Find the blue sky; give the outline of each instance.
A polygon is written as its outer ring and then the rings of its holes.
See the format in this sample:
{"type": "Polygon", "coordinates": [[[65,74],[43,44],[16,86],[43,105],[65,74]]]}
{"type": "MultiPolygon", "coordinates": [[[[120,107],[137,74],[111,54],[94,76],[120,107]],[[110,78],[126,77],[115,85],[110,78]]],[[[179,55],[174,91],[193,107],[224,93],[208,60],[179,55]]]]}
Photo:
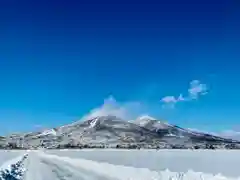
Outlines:
{"type": "Polygon", "coordinates": [[[67,123],[77,120],[94,108],[100,107],[105,99],[112,95],[119,105],[138,104],[137,110],[182,126],[214,131],[220,131],[239,127],[240,93],[240,78],[239,74],[240,58],[240,21],[240,5],[238,1],[225,0],[199,0],[193,1],[187,0],[179,1],[175,0],[165,1],[101,1],[101,5],[98,1],[67,1],[63,0],[55,1],[50,0],[44,1],[10,0],[12,1],[0,1],[0,20],[1,24],[0,33],[0,130],[3,134],[13,131],[27,131],[41,126],[50,127],[67,123]],[[199,84],[206,85],[208,93],[192,99],[190,91],[190,84],[191,80],[199,80],[199,84]],[[180,94],[187,100],[174,103],[174,107],[166,108],[162,99],[167,96],[178,98],[180,94]]]}

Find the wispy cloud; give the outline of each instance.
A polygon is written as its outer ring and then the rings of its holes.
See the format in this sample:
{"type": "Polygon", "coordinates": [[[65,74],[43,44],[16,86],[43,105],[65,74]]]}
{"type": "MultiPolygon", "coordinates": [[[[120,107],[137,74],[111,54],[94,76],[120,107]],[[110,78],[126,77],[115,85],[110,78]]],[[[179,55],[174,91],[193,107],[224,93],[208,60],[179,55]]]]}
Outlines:
{"type": "Polygon", "coordinates": [[[109,115],[118,117],[123,119],[130,120],[137,117],[139,114],[144,113],[144,105],[140,102],[134,101],[122,103],[121,102],[117,102],[115,98],[113,96],[109,96],[109,97],[105,99],[103,104],[101,106],[94,109],[90,111],[87,115],[82,118],[84,119],[88,119],[100,116],[105,116],[109,115]]]}
{"type": "Polygon", "coordinates": [[[202,83],[201,84],[199,80],[193,80],[192,82],[191,80],[188,91],[188,95],[184,97],[181,93],[178,97],[170,95],[162,98],[161,101],[163,103],[163,107],[167,107],[174,108],[177,103],[187,101],[195,100],[199,98],[200,96],[208,94],[207,93],[207,85],[202,83]]]}
{"type": "Polygon", "coordinates": [[[167,97],[163,97],[162,100],[164,103],[176,103],[177,101],[177,99],[173,96],[165,96],[167,97]]]}
{"type": "Polygon", "coordinates": [[[207,94],[207,88],[206,84],[199,83],[201,82],[198,80],[194,80],[190,82],[190,88],[188,89],[189,95],[190,98],[193,99],[197,99],[200,97],[198,96],[205,95],[207,94]]]}
{"type": "Polygon", "coordinates": [[[181,93],[178,98],[178,102],[181,101],[186,101],[186,100],[181,93]]]}
{"type": "MultiPolygon", "coordinates": [[[[88,118],[87,119],[99,116],[104,116],[109,115],[116,116],[120,118],[130,120],[135,118],[141,115],[146,113],[150,115],[155,114],[154,108],[159,108],[159,104],[149,104],[143,101],[134,101],[120,102],[116,100],[113,96],[109,96],[108,98],[104,99],[104,101],[102,105],[92,110],[86,115],[82,118],[84,119],[88,118]]],[[[172,108],[174,108],[177,103],[189,101],[199,98],[201,95],[205,95],[207,89],[205,84],[200,83],[200,81],[196,80],[192,81],[190,84],[187,95],[180,94],[176,96],[170,95],[163,97],[161,100],[163,107],[172,108]]]]}
{"type": "Polygon", "coordinates": [[[180,102],[181,101],[185,101],[185,99],[181,93],[179,96],[180,97],[170,96],[166,96],[161,99],[161,100],[164,104],[163,107],[165,107],[174,108],[176,103],[180,102]]]}

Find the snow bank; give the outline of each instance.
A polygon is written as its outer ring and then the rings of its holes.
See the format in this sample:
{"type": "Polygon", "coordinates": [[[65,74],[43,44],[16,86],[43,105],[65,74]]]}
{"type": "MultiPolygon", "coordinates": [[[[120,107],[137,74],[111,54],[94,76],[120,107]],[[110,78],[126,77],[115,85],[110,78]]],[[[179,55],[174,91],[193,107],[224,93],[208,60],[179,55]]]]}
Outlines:
{"type": "Polygon", "coordinates": [[[23,166],[23,161],[27,158],[27,154],[24,154],[26,155],[16,157],[16,158],[10,160],[5,162],[5,163],[0,166],[0,180],[10,180],[8,179],[15,180],[22,180],[23,175],[25,170],[23,166]]]}

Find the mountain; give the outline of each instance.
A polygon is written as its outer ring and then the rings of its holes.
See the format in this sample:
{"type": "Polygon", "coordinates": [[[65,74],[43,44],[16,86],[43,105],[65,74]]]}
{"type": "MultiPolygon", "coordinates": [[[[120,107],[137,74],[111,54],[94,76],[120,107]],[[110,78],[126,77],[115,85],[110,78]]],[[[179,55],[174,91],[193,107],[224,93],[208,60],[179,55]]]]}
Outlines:
{"type": "Polygon", "coordinates": [[[160,121],[151,117],[145,116],[143,116],[132,122],[142,127],[143,127],[147,129],[152,132],[155,132],[164,139],[172,140],[181,139],[184,141],[193,143],[206,142],[213,142],[211,143],[218,142],[223,142],[227,143],[238,142],[231,139],[225,138],[201,132],[193,131],[189,129],[185,129],[175,125],[172,125],[166,122],[160,121]]]}
{"type": "Polygon", "coordinates": [[[181,146],[190,147],[201,144],[203,146],[207,144],[215,144],[238,143],[230,139],[227,139],[204,133],[196,132],[173,125],[167,123],[148,116],[142,116],[133,121],[127,121],[114,116],[99,116],[93,118],[93,117],[64,126],[39,132],[34,132],[7,137],[8,142],[14,142],[24,147],[38,147],[42,146],[47,147],[59,147],[67,145],[78,146],[81,144],[96,144],[94,145],[105,144],[110,145],[115,147],[119,144],[135,144],[154,145],[164,147],[181,146]]]}

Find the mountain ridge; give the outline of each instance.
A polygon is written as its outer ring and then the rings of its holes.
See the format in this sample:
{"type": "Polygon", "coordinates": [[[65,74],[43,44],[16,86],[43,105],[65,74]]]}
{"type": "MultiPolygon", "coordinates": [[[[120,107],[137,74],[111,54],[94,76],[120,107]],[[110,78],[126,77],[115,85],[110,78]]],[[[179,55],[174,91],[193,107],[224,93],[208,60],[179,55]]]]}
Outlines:
{"type": "Polygon", "coordinates": [[[55,128],[37,132],[32,132],[20,135],[17,135],[6,137],[6,143],[14,143],[21,147],[28,148],[37,148],[41,147],[50,148],[57,148],[64,147],[67,145],[76,146],[94,144],[96,145],[103,144],[113,147],[120,144],[132,144],[144,146],[153,145],[156,147],[163,147],[167,148],[176,147],[181,147],[190,148],[194,146],[199,146],[204,147],[208,145],[215,145],[222,146],[228,144],[239,143],[237,141],[205,133],[197,132],[174,125],[168,123],[148,116],[142,116],[132,121],[128,121],[114,116],[109,115],[107,116],[100,116],[87,118],[83,121],[76,121],[76,122],[55,128]]]}

